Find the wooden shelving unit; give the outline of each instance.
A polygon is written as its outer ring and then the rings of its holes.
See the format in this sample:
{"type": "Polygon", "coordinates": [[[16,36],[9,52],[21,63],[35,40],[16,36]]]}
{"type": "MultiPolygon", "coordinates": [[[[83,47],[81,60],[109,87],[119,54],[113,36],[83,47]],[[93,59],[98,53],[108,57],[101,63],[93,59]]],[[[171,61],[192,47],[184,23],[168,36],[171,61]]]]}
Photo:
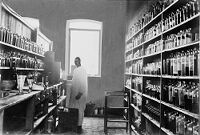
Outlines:
{"type": "MultiPolygon", "coordinates": [[[[200,30],[199,26],[200,22],[200,11],[192,15],[186,19],[173,26],[166,29],[165,30],[161,29],[160,33],[157,33],[149,39],[145,40],[145,34],[147,30],[148,30],[160,22],[163,28],[166,22],[163,25],[162,22],[164,20],[178,9],[184,7],[189,1],[190,3],[194,2],[193,0],[185,1],[179,0],[175,0],[166,7],[159,13],[152,18],[148,23],[142,26],[140,24],[140,29],[133,33],[135,26],[136,26],[143,21],[138,21],[135,18],[143,19],[142,17],[136,16],[133,20],[136,21],[133,25],[128,28],[131,32],[131,36],[128,32],[125,44],[131,48],[133,48],[125,52],[125,60],[127,56],[138,56],[135,58],[129,58],[129,62],[125,61],[125,71],[130,71],[132,66],[132,73],[125,73],[125,84],[128,84],[130,86],[124,86],[125,90],[130,92],[130,110],[130,119],[140,117],[141,121],[140,129],[134,127],[134,122],[130,122],[130,134],[140,134],[145,130],[146,134],[157,134],[176,135],[164,125],[164,113],[175,113],[180,116],[184,116],[188,121],[195,121],[197,124],[200,117],[199,113],[195,113],[188,110],[182,108],[177,105],[163,101],[165,96],[164,86],[169,84],[166,82],[170,81],[174,83],[178,82],[196,85],[198,85],[200,77],[199,72],[199,66],[200,64],[198,55],[198,62],[196,66],[198,66],[197,75],[179,75],[168,73],[164,73],[164,60],[170,57],[172,58],[176,59],[175,53],[176,54],[184,52],[188,52],[196,48],[199,50],[200,38],[200,30]],[[169,47],[166,45],[169,35],[177,35],[181,31],[183,31],[190,28],[192,29],[193,38],[191,38],[191,41],[183,44],[181,41],[180,45],[169,47]],[[153,62],[161,62],[159,74],[154,72],[152,74],[148,74],[143,71],[146,65],[153,62]],[[155,98],[149,95],[156,95],[157,89],[155,90],[156,92],[148,95],[146,91],[146,84],[149,80],[156,84],[151,84],[154,89],[159,87],[159,98],[155,98]],[[162,42],[161,49],[150,53],[146,51],[150,45],[151,45],[158,41],[162,42]],[[136,94],[142,101],[142,108],[140,109],[136,106],[135,106],[133,102],[139,102],[138,100],[136,101],[132,96],[136,94]],[[152,127],[147,121],[148,121],[157,128],[148,129],[152,127]],[[136,86],[141,83],[142,81],[142,86],[140,86],[140,91],[136,86]],[[150,109],[146,107],[147,104],[150,105],[150,109]],[[142,40],[137,38],[142,35],[142,40]],[[140,79],[142,80],[140,83],[136,81],[140,79]],[[141,115],[135,114],[135,110],[141,115]],[[159,117],[155,116],[156,114],[160,113],[159,117]],[[150,114],[155,111],[155,115],[150,114]],[[135,42],[134,43],[134,39],[138,39],[135,42]],[[134,45],[131,47],[130,44],[134,45]],[[139,62],[142,61],[142,64],[139,62]],[[196,33],[196,37],[194,36],[196,33]]],[[[177,88],[177,84],[173,84],[173,88],[177,88]]],[[[148,7],[153,6],[147,4],[148,7]]],[[[127,20],[132,23],[134,21],[127,20]]],[[[173,71],[176,67],[172,67],[173,71]]],[[[157,1],[151,3],[155,4],[157,1]]],[[[192,58],[191,51],[190,53],[192,58]]],[[[187,56],[190,54],[188,53],[187,56]]]]}
{"type": "MultiPolygon", "coordinates": [[[[38,74],[43,74],[44,69],[42,69],[44,64],[44,53],[47,51],[52,51],[53,45],[51,40],[47,38],[44,34],[39,31],[39,29],[34,28],[26,22],[24,18],[17,13],[11,8],[3,1],[0,1],[0,15],[1,19],[0,36],[0,80],[16,80],[13,78],[8,78],[14,74],[21,74],[26,75],[38,72],[38,74]],[[25,67],[36,67],[34,68],[23,68],[25,67]],[[14,73],[10,75],[9,72],[16,72],[14,73]]],[[[18,95],[18,90],[10,90],[8,96],[0,98],[0,134],[11,134],[28,135],[33,133],[37,133],[38,129],[45,133],[47,130],[47,121],[50,116],[56,116],[57,107],[66,99],[66,95],[63,95],[65,90],[64,83],[60,81],[60,83],[47,87],[35,85],[34,84],[33,91],[29,92],[27,90],[28,88],[24,86],[24,92],[18,95]],[[50,103],[53,106],[49,106],[50,103]]]]}

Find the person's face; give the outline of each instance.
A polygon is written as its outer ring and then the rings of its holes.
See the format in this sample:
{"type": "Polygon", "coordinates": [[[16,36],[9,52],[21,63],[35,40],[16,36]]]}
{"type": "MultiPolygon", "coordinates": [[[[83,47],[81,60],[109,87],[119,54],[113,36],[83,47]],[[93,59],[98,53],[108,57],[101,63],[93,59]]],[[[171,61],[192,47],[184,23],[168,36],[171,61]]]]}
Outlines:
{"type": "Polygon", "coordinates": [[[79,59],[75,59],[75,61],[74,62],[77,67],[81,66],[80,65],[80,60],[79,59]]]}

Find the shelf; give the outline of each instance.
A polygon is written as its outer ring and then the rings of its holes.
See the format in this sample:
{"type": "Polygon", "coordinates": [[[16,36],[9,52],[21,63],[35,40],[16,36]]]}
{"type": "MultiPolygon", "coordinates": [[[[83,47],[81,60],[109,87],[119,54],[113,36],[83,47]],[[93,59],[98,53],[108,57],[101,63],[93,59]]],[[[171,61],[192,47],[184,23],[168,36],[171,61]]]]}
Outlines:
{"type": "Polygon", "coordinates": [[[64,100],[66,99],[66,96],[62,96],[58,99],[57,104],[59,104],[64,100]]]}
{"type": "Polygon", "coordinates": [[[32,131],[33,130],[20,129],[22,130],[16,131],[7,131],[4,133],[2,134],[11,135],[30,135],[32,131]]]}
{"type": "Polygon", "coordinates": [[[162,31],[161,33],[155,36],[148,40],[143,42],[143,44],[145,44],[157,38],[162,35],[162,31]]]}
{"type": "Polygon", "coordinates": [[[39,126],[42,121],[47,117],[47,114],[43,116],[38,119],[34,122],[34,129],[38,126],[39,126]]]}
{"type": "Polygon", "coordinates": [[[131,75],[138,76],[144,76],[142,74],[132,73],[131,74],[131,75]]]}
{"type": "Polygon", "coordinates": [[[150,121],[159,128],[160,128],[160,123],[155,120],[147,114],[146,113],[142,113],[142,115],[150,121]]]}
{"type": "Polygon", "coordinates": [[[132,125],[131,124],[131,129],[134,133],[136,135],[141,135],[134,129],[136,128],[132,125]]]}
{"type": "Polygon", "coordinates": [[[143,93],[142,95],[147,98],[155,101],[159,103],[160,103],[160,100],[157,99],[143,93]]]}
{"type": "Polygon", "coordinates": [[[132,73],[125,73],[125,75],[132,75],[132,73]]]}
{"type": "Polygon", "coordinates": [[[125,60],[125,63],[131,62],[133,60],[131,59],[127,60],[125,60]]]}
{"type": "Polygon", "coordinates": [[[154,56],[162,53],[162,51],[158,51],[160,52],[152,53],[154,54],[144,55],[143,58],[154,56]]]}
{"type": "Polygon", "coordinates": [[[48,108],[48,113],[50,113],[55,109],[57,105],[55,105],[48,108]]]}
{"type": "Polygon", "coordinates": [[[127,50],[125,50],[125,53],[127,53],[133,50],[133,48],[127,50]]]}
{"type": "MultiPolygon", "coordinates": [[[[16,70],[20,70],[33,71],[44,71],[44,69],[40,69],[28,68],[24,68],[16,67],[16,70]]],[[[10,69],[10,67],[0,67],[0,69],[4,69],[7,70],[5,69],[10,69]]]]}
{"type": "Polygon", "coordinates": [[[161,12],[157,15],[150,21],[139,30],[135,33],[129,38],[125,41],[127,42],[140,32],[142,30],[150,24],[160,16],[171,7],[177,3],[178,1],[179,0],[175,0],[174,2],[167,7],[161,12]]]}
{"type": "Polygon", "coordinates": [[[200,77],[198,76],[176,76],[166,75],[162,75],[162,78],[175,79],[193,79],[197,80],[200,79],[200,77]]]}
{"type": "Polygon", "coordinates": [[[173,27],[167,30],[162,32],[162,34],[165,34],[170,31],[181,26],[181,25],[185,24],[190,21],[200,16],[200,13],[197,14],[183,22],[179,23],[181,24],[176,25],[173,27]]]}
{"type": "Polygon", "coordinates": [[[143,45],[144,42],[143,42],[138,45],[132,48],[134,49],[131,50],[134,50],[139,47],[143,45]]]}
{"type": "Polygon", "coordinates": [[[21,48],[7,43],[0,41],[0,45],[1,44],[8,47],[14,48],[21,51],[27,52],[34,55],[42,57],[44,57],[44,56],[31,51],[26,50],[21,48]]]}
{"type": "Polygon", "coordinates": [[[141,76],[148,77],[158,77],[158,78],[162,76],[160,75],[152,75],[148,74],[144,74],[141,76]]]}
{"type": "Polygon", "coordinates": [[[127,86],[124,87],[128,89],[131,90],[131,88],[127,86]]]}
{"type": "Polygon", "coordinates": [[[123,107],[125,106],[117,107],[108,106],[107,108],[110,109],[129,109],[129,107],[123,107]]]}
{"type": "Polygon", "coordinates": [[[47,89],[51,89],[55,87],[57,87],[63,84],[61,81],[60,83],[50,86],[47,87],[47,89]]]}
{"type": "Polygon", "coordinates": [[[141,111],[138,107],[131,103],[131,106],[136,110],[139,112],[141,112],[141,111]]]}
{"type": "Polygon", "coordinates": [[[187,44],[179,46],[174,48],[168,49],[163,50],[163,53],[171,51],[173,51],[183,48],[195,45],[200,43],[200,41],[197,41],[187,44]]]}
{"type": "Polygon", "coordinates": [[[188,110],[183,109],[174,105],[167,103],[163,101],[161,101],[162,104],[171,108],[184,114],[190,116],[194,118],[199,119],[199,115],[188,111],[188,110]]]}
{"type": "Polygon", "coordinates": [[[4,3],[1,4],[3,8],[15,17],[22,22],[24,23],[22,24],[24,24],[30,28],[32,30],[36,29],[34,28],[24,20],[23,20],[21,16],[8,6],[4,3]]]}
{"type": "Polygon", "coordinates": [[[31,92],[26,94],[16,95],[16,94],[12,96],[10,96],[3,98],[0,99],[0,110],[2,110],[14,105],[19,103],[30,98],[36,94],[41,92],[39,91],[33,91],[31,92]]]}
{"type": "Polygon", "coordinates": [[[129,121],[130,120],[126,120],[116,119],[109,119],[106,121],[111,122],[123,122],[128,123],[129,121]]]}
{"type": "Polygon", "coordinates": [[[143,56],[140,57],[131,59],[133,60],[131,61],[135,61],[143,58],[143,56]]]}
{"type": "Polygon", "coordinates": [[[34,71],[44,71],[44,69],[40,69],[28,68],[21,68],[17,67],[16,70],[21,70],[34,71]]]}
{"type": "Polygon", "coordinates": [[[162,127],[161,128],[162,132],[163,131],[168,135],[174,135],[174,133],[173,133],[169,130],[162,127]]]}
{"type": "Polygon", "coordinates": [[[174,2],[167,7],[157,15],[149,22],[141,29],[143,29],[149,25],[150,24],[156,19],[160,16],[171,7],[179,1],[177,0],[174,1],[174,2]]]}
{"type": "Polygon", "coordinates": [[[0,67],[0,69],[10,69],[10,67],[0,67]]]}
{"type": "Polygon", "coordinates": [[[126,41],[127,42],[133,38],[135,36],[140,33],[143,29],[143,26],[142,28],[129,37],[126,41]]]}
{"type": "Polygon", "coordinates": [[[142,93],[137,90],[133,89],[130,90],[140,95],[142,95],[142,93]]]}

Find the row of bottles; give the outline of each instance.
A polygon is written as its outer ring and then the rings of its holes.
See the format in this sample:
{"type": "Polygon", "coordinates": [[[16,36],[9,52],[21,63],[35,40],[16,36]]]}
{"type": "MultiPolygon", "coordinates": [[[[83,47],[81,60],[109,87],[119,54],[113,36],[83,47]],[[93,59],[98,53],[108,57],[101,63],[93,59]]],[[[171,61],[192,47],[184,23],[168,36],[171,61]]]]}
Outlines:
{"type": "Polygon", "coordinates": [[[159,75],[161,74],[161,61],[160,60],[156,60],[153,62],[145,64],[145,66],[143,68],[143,72],[144,74],[159,75]]]}
{"type": "Polygon", "coordinates": [[[166,16],[162,22],[162,31],[165,31],[171,28],[176,25],[180,24],[180,23],[185,21],[195,15],[199,13],[200,9],[199,11],[199,4],[198,0],[190,0],[188,3],[183,6],[179,8],[174,12],[172,12],[166,16]]]}
{"type": "Polygon", "coordinates": [[[136,93],[135,92],[132,96],[132,103],[137,107],[140,109],[141,109],[142,103],[142,99],[141,95],[140,95],[136,93]]]}
{"type": "Polygon", "coordinates": [[[157,82],[156,84],[154,83],[150,80],[146,80],[145,90],[145,94],[149,95],[150,96],[159,100],[160,100],[160,98],[161,88],[159,84],[157,82]]]}
{"type": "Polygon", "coordinates": [[[194,120],[195,119],[188,118],[184,115],[174,111],[170,111],[166,109],[164,112],[163,117],[163,127],[169,130],[173,133],[179,135],[199,135],[199,125],[198,121],[194,120]]]}
{"type": "Polygon", "coordinates": [[[169,80],[169,82],[163,85],[163,96],[162,94],[163,101],[173,104],[179,107],[187,110],[194,113],[199,113],[199,105],[198,107],[199,99],[199,83],[191,82],[171,80],[169,80]]]}
{"type": "Polygon", "coordinates": [[[134,61],[133,65],[132,63],[132,69],[133,67],[132,72],[138,74],[142,74],[143,60],[136,60],[138,61],[134,61]]]}
{"type": "Polygon", "coordinates": [[[128,53],[130,54],[127,54],[125,58],[127,62],[128,61],[131,60],[133,58],[133,54],[132,53],[128,53]]]}
{"type": "Polygon", "coordinates": [[[161,28],[162,24],[161,21],[156,24],[152,26],[152,27],[145,31],[144,36],[144,41],[150,40],[152,38],[158,35],[162,32],[162,28],[161,30],[162,26],[161,28]]]}
{"type": "Polygon", "coordinates": [[[142,92],[142,77],[136,77],[132,79],[132,88],[140,92],[142,92]]]}
{"type": "Polygon", "coordinates": [[[131,88],[131,84],[132,80],[131,82],[131,77],[128,77],[125,82],[125,86],[126,86],[130,88],[131,88]]]}
{"type": "Polygon", "coordinates": [[[0,49],[0,67],[12,67],[29,68],[35,68],[42,69],[44,68],[44,64],[42,60],[38,59],[35,57],[31,57],[25,54],[19,53],[21,52],[11,51],[6,51],[2,49],[0,49]]]}
{"type": "Polygon", "coordinates": [[[158,103],[151,101],[147,99],[146,100],[144,103],[145,103],[144,108],[144,113],[146,113],[152,118],[158,122],[159,122],[160,118],[160,108],[158,107],[160,107],[158,103]]]}
{"type": "Polygon", "coordinates": [[[141,123],[141,113],[137,112],[137,110],[134,110],[134,115],[133,113],[134,117],[130,117],[131,124],[133,124],[135,129],[135,130],[139,131],[141,126],[142,126],[141,123]]]}
{"type": "Polygon", "coordinates": [[[172,75],[177,76],[198,76],[198,63],[199,51],[195,46],[195,48],[188,50],[179,52],[171,53],[167,58],[163,59],[163,68],[162,74],[172,75]]]}
{"type": "Polygon", "coordinates": [[[142,56],[143,54],[143,48],[141,49],[139,49],[134,53],[133,58],[137,58],[142,56]]]}
{"type": "Polygon", "coordinates": [[[0,41],[7,43],[12,45],[23,49],[29,51],[37,53],[37,54],[44,55],[44,49],[41,43],[40,45],[39,45],[31,41],[31,39],[26,38],[23,36],[21,36],[16,33],[12,33],[9,29],[1,27],[0,28],[0,41]]]}
{"type": "Polygon", "coordinates": [[[126,45],[125,51],[129,51],[129,50],[133,49],[133,45],[134,44],[130,43],[126,45]]]}
{"type": "Polygon", "coordinates": [[[148,46],[145,50],[145,55],[149,55],[154,53],[162,51],[163,45],[163,40],[159,40],[157,41],[152,44],[148,45],[148,46]]]}
{"type": "Polygon", "coordinates": [[[173,0],[159,0],[150,7],[149,10],[142,15],[141,19],[140,19],[135,23],[131,25],[128,31],[127,39],[128,38],[129,38],[136,33],[145,25],[150,22],[153,18],[161,12],[172,3],[175,1],[173,0]]]}
{"type": "Polygon", "coordinates": [[[164,45],[163,49],[170,49],[180,46],[188,44],[194,41],[198,41],[199,39],[198,40],[199,33],[193,33],[191,32],[191,28],[187,28],[189,29],[181,30],[176,34],[174,34],[168,35],[164,41],[164,45]]]}
{"type": "Polygon", "coordinates": [[[135,37],[132,39],[133,47],[137,47],[139,45],[144,42],[143,33],[142,32],[140,33],[135,37]]]}
{"type": "Polygon", "coordinates": [[[125,73],[132,73],[132,66],[126,66],[125,71],[125,73]]]}

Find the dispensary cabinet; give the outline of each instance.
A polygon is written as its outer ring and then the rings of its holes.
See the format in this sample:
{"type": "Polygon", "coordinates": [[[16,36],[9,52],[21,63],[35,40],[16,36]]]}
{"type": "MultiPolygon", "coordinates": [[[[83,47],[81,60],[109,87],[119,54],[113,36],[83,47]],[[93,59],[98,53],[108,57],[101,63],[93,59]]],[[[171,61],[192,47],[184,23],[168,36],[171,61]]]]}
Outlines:
{"type": "Polygon", "coordinates": [[[156,1],[151,5],[149,5],[149,10],[138,20],[134,22],[128,30],[125,49],[125,89],[130,91],[130,114],[131,132],[138,134],[149,134],[172,135],[178,134],[191,135],[189,134],[198,135],[199,133],[199,65],[199,57],[200,59],[199,46],[200,41],[199,34],[199,17],[200,19],[199,0],[171,0],[165,1],[159,0],[161,1],[156,1]]]}
{"type": "Polygon", "coordinates": [[[65,92],[65,87],[63,83],[53,84],[52,86],[48,86],[48,77],[43,75],[44,67],[44,55],[46,51],[52,50],[52,41],[48,39],[45,35],[41,33],[39,29],[35,29],[25,21],[23,17],[18,14],[5,3],[0,0],[0,85],[0,134],[19,134],[44,133],[48,132],[49,133],[55,131],[56,125],[58,124],[57,111],[57,107],[66,99],[65,92]],[[32,88],[33,91],[29,91],[29,85],[28,80],[26,85],[24,85],[24,92],[19,93],[16,83],[18,82],[17,76],[20,75],[27,76],[28,79],[33,79],[35,84],[32,88]],[[48,127],[48,119],[52,120],[53,126],[48,127]],[[5,86],[1,87],[3,83],[5,86]]]}

